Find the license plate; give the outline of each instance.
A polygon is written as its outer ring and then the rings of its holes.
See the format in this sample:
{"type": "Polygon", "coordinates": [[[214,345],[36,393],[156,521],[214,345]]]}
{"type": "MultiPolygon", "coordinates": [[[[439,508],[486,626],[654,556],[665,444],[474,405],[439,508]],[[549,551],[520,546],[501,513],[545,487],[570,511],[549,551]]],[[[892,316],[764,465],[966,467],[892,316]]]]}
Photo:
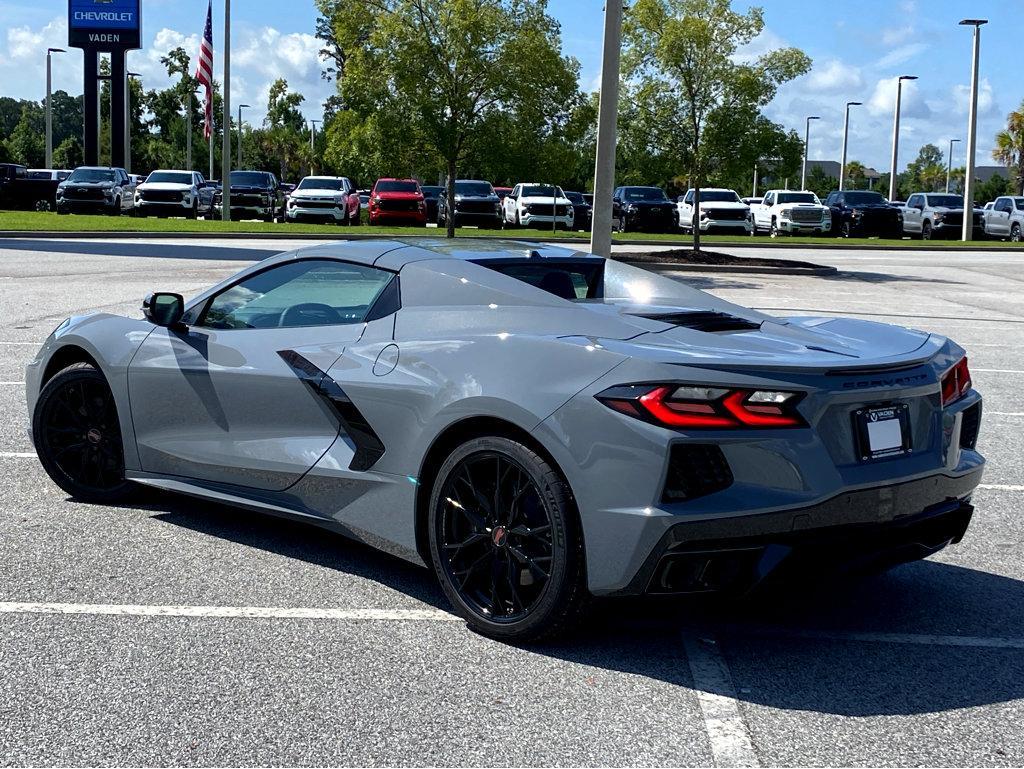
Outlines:
{"type": "Polygon", "coordinates": [[[857,438],[857,448],[862,462],[902,455],[911,452],[910,437],[909,407],[905,404],[897,404],[871,407],[858,410],[854,413],[855,430],[857,438]]]}

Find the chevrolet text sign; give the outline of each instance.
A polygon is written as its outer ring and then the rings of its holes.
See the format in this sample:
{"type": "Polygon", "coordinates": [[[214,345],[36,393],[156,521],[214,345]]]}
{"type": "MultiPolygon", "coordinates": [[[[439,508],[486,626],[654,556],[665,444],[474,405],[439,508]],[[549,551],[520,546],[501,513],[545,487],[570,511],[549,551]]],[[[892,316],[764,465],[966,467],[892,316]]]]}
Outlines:
{"type": "Polygon", "coordinates": [[[101,50],[140,48],[140,0],[69,0],[69,42],[71,46],[101,50]]]}

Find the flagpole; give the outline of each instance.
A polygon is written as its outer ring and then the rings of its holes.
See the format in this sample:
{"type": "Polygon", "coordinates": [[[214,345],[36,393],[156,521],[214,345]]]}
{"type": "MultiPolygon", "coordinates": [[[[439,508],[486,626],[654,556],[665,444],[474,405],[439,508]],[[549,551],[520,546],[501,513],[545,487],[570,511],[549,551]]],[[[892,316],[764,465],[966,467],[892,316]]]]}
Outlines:
{"type": "Polygon", "coordinates": [[[223,84],[223,120],[222,167],[222,219],[229,222],[231,218],[230,210],[231,196],[230,186],[231,140],[230,59],[230,0],[224,0],[224,61],[223,84]]]}

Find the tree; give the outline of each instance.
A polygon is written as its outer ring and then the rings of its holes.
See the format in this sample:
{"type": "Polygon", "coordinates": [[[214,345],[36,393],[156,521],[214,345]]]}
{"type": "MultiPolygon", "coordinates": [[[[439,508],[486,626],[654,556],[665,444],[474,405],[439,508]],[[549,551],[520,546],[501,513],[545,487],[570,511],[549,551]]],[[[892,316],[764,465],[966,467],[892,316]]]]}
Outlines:
{"type": "MultiPolygon", "coordinates": [[[[791,48],[774,50],[752,61],[738,58],[738,49],[758,36],[764,28],[763,9],[751,8],[745,14],[734,11],[728,0],[636,0],[624,26],[625,60],[627,76],[637,84],[638,99],[654,106],[650,113],[654,131],[680,134],[685,137],[683,167],[696,191],[695,205],[699,203],[699,190],[705,179],[710,160],[704,134],[710,115],[725,107],[762,107],[772,100],[779,85],[808,72],[811,61],[801,50],[791,48]]],[[[700,234],[694,231],[694,249],[700,249],[700,234]]]]}
{"type": "Polygon", "coordinates": [[[32,167],[42,167],[45,163],[45,118],[42,108],[34,102],[27,102],[23,105],[21,117],[7,141],[7,154],[16,162],[32,167]]]}
{"type": "Polygon", "coordinates": [[[1000,174],[995,174],[986,181],[978,183],[974,195],[974,199],[975,205],[981,206],[986,202],[995,200],[999,196],[1015,194],[1015,190],[1013,185],[1007,177],[1000,174]]]}
{"type": "Polygon", "coordinates": [[[268,130],[260,138],[278,161],[280,171],[279,178],[284,179],[291,165],[301,157],[305,143],[305,130],[306,122],[298,106],[305,100],[303,95],[296,92],[289,92],[286,80],[280,77],[271,86],[268,97],[267,113],[264,123],[268,130]]]}
{"type": "Polygon", "coordinates": [[[946,169],[943,152],[934,144],[926,144],[920,148],[917,158],[907,166],[906,173],[907,181],[912,188],[914,192],[932,192],[944,189],[945,183],[946,169]]]}
{"type": "Polygon", "coordinates": [[[824,199],[832,191],[838,188],[838,180],[825,172],[820,165],[813,165],[807,175],[806,189],[814,192],[820,198],[824,199]]]}
{"type": "Polygon", "coordinates": [[[847,163],[845,170],[845,179],[844,188],[854,190],[865,189],[867,185],[866,180],[866,168],[860,161],[852,160],[847,163]]]}
{"type": "MultiPolygon", "coordinates": [[[[545,119],[552,126],[577,91],[578,63],[560,54],[560,28],[547,13],[544,0],[365,0],[361,4],[339,0],[318,0],[318,9],[332,26],[331,45],[343,54],[344,82],[344,105],[355,114],[345,122],[350,125],[388,114],[404,120],[406,135],[421,138],[425,147],[443,161],[450,196],[454,195],[454,184],[459,168],[491,119],[502,113],[545,119]]],[[[339,138],[338,130],[329,132],[329,146],[339,138]]],[[[447,235],[454,238],[454,223],[450,218],[447,235]]],[[[387,122],[389,118],[378,117],[377,122],[387,122]]]]}
{"type": "Polygon", "coordinates": [[[996,135],[995,148],[992,153],[994,159],[1004,165],[1014,173],[1016,185],[1013,192],[1024,192],[1024,102],[1007,116],[1007,127],[996,135]]]}
{"type": "Polygon", "coordinates": [[[84,153],[82,145],[79,139],[75,136],[70,136],[65,139],[54,149],[53,158],[53,167],[59,169],[74,169],[84,163],[84,153]]]}

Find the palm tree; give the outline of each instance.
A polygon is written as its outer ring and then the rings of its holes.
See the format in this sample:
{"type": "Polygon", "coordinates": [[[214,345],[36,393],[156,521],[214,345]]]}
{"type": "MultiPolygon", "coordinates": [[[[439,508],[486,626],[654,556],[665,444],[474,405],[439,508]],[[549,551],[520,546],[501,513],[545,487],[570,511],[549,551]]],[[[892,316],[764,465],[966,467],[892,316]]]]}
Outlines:
{"type": "Polygon", "coordinates": [[[1024,190],[1024,101],[1019,107],[1008,115],[1006,129],[997,133],[993,159],[1016,171],[1016,190],[1024,190]]]}
{"type": "Polygon", "coordinates": [[[845,186],[851,189],[862,189],[863,187],[866,174],[866,168],[860,161],[852,160],[847,163],[845,171],[845,178],[846,182],[845,186]]]}

